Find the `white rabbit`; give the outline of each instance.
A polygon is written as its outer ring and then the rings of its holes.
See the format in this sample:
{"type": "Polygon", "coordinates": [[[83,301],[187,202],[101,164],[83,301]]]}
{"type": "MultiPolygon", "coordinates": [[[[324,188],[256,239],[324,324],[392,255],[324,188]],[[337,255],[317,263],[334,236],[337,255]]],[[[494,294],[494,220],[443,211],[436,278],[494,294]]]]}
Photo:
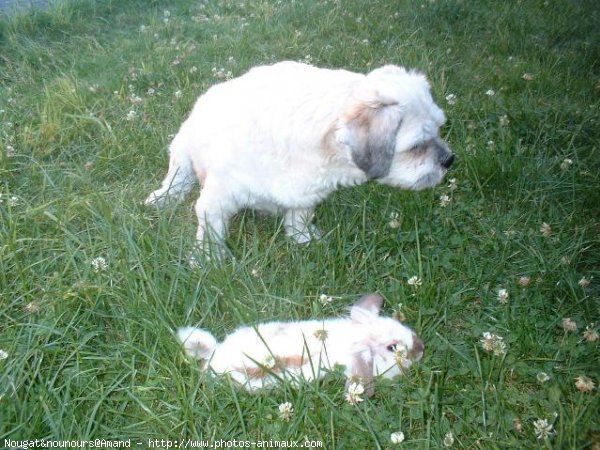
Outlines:
{"type": "Polygon", "coordinates": [[[249,391],[272,386],[283,378],[312,380],[323,376],[337,365],[343,366],[349,382],[361,382],[368,396],[374,395],[373,376],[392,378],[411,366],[413,362],[421,359],[424,349],[423,341],[409,328],[393,318],[378,316],[384,299],[379,294],[370,294],[363,297],[351,308],[349,317],[318,320],[261,323],[255,327],[242,327],[227,336],[221,344],[207,331],[192,327],[180,328],[177,333],[186,353],[193,358],[202,360],[204,369],[210,369],[217,374],[228,374],[249,391]]]}

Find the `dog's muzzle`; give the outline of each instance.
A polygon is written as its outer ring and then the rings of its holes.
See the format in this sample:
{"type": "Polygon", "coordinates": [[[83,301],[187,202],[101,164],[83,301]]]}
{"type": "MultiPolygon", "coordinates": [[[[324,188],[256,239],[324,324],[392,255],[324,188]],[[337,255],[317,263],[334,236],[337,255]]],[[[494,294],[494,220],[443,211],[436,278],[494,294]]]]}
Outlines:
{"type": "Polygon", "coordinates": [[[440,164],[443,168],[448,169],[450,168],[453,163],[455,159],[455,155],[451,152],[450,154],[444,157],[440,158],[440,164]]]}
{"type": "Polygon", "coordinates": [[[455,159],[455,155],[444,141],[438,138],[435,138],[432,143],[435,149],[439,163],[444,169],[449,169],[453,163],[455,159]]]}

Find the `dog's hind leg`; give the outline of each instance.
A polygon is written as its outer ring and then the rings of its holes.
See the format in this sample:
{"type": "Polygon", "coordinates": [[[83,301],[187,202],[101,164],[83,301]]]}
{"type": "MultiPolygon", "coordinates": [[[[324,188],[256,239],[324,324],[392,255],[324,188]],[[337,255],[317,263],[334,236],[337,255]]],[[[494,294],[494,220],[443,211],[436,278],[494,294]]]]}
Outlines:
{"type": "Polygon", "coordinates": [[[227,256],[229,252],[226,246],[225,239],[227,234],[229,222],[232,217],[240,208],[234,192],[230,190],[228,185],[217,179],[211,178],[209,174],[204,181],[200,196],[195,205],[195,210],[198,222],[195,247],[189,262],[194,266],[203,264],[196,257],[220,259],[227,256]]]}
{"type": "Polygon", "coordinates": [[[162,206],[166,204],[180,201],[192,190],[197,180],[193,165],[184,142],[181,141],[184,139],[177,135],[171,144],[170,149],[170,157],[168,173],[162,182],[160,188],[154,191],[148,196],[144,202],[147,205],[151,205],[162,206]]]}

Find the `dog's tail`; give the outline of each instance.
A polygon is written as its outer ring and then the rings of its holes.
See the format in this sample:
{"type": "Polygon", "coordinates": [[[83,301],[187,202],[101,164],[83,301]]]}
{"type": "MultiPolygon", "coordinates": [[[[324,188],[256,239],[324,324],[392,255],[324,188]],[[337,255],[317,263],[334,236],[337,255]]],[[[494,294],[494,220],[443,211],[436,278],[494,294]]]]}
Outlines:
{"type": "Polygon", "coordinates": [[[166,204],[180,201],[191,191],[196,183],[198,175],[203,178],[204,174],[196,174],[188,150],[189,143],[187,141],[188,137],[180,133],[175,137],[170,146],[170,158],[168,172],[161,184],[160,188],[152,192],[147,198],[144,203],[150,205],[162,206],[166,204]]]}
{"type": "Polygon", "coordinates": [[[178,339],[182,344],[187,355],[195,359],[202,360],[209,360],[212,356],[218,344],[217,341],[213,335],[206,331],[195,327],[182,327],[177,330],[177,335],[178,339]]]}

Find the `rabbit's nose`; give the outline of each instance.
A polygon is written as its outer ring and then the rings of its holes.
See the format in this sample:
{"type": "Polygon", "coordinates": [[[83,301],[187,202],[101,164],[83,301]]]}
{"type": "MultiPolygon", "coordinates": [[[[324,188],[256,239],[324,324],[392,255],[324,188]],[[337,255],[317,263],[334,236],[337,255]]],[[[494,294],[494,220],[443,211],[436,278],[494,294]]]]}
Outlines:
{"type": "Polygon", "coordinates": [[[412,360],[417,361],[421,359],[423,355],[424,351],[424,344],[422,340],[415,334],[413,334],[413,345],[409,353],[412,360]]]}

